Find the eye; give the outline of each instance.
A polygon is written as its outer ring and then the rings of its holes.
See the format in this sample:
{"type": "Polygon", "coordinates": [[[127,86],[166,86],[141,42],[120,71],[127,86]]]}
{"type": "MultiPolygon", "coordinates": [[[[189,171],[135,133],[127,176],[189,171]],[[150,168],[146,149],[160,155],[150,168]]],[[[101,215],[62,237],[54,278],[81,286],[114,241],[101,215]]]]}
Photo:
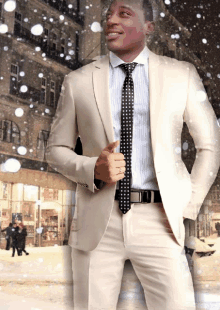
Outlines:
{"type": "Polygon", "coordinates": [[[122,17],[127,17],[131,16],[131,13],[127,11],[121,11],[120,14],[122,17]]]}

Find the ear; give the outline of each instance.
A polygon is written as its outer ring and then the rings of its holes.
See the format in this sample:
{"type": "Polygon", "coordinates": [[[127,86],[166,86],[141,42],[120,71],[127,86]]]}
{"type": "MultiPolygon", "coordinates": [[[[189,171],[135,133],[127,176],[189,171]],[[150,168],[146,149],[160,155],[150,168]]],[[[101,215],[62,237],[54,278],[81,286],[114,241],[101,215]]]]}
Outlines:
{"type": "Polygon", "coordinates": [[[153,32],[155,28],[154,22],[149,21],[145,21],[144,27],[145,33],[145,35],[147,35],[153,32]]]}

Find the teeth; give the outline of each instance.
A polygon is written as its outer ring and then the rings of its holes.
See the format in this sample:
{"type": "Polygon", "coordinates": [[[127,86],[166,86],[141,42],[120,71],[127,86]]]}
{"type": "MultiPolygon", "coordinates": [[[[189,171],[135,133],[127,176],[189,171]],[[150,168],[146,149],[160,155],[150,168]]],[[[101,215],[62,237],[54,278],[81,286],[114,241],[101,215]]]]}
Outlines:
{"type": "Polygon", "coordinates": [[[119,33],[109,33],[108,36],[114,36],[119,35],[119,33]]]}

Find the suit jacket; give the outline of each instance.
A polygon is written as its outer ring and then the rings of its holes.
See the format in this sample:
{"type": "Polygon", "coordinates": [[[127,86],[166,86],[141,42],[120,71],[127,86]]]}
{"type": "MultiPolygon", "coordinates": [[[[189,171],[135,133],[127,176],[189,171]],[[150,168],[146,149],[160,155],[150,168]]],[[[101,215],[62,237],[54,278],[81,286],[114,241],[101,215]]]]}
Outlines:
{"type": "MultiPolygon", "coordinates": [[[[178,243],[183,246],[184,242],[184,233],[183,216],[195,220],[205,197],[216,176],[220,163],[220,144],[218,123],[199,76],[193,65],[149,52],[149,81],[151,138],[155,170],[164,208],[175,237],[178,243]],[[184,120],[187,124],[190,132],[194,140],[197,154],[191,174],[189,174],[181,158],[181,135],[184,120]]],[[[47,148],[47,160],[53,168],[77,184],[76,193],[76,204],[69,241],[69,245],[84,251],[91,251],[97,247],[107,227],[113,205],[116,186],[105,186],[100,190],[96,191],[94,185],[94,169],[96,161],[102,150],[110,143],[114,141],[114,135],[109,94],[109,56],[104,57],[67,75],[64,80],[56,113],[52,126],[47,148]],[[78,135],[80,135],[83,147],[83,155],[78,155],[73,151],[78,135]]]]}

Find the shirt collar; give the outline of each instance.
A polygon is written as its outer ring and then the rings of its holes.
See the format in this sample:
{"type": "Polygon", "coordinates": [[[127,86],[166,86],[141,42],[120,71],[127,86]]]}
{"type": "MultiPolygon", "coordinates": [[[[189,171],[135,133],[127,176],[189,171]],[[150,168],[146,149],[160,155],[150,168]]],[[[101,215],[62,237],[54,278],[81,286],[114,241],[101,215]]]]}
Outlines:
{"type": "MultiPolygon", "coordinates": [[[[135,62],[139,64],[146,64],[148,62],[149,52],[148,48],[145,46],[141,53],[131,62],[135,62]]],[[[124,61],[117,56],[112,52],[110,50],[109,58],[110,56],[110,62],[113,68],[114,68],[120,65],[121,64],[125,63],[124,61]]]]}

